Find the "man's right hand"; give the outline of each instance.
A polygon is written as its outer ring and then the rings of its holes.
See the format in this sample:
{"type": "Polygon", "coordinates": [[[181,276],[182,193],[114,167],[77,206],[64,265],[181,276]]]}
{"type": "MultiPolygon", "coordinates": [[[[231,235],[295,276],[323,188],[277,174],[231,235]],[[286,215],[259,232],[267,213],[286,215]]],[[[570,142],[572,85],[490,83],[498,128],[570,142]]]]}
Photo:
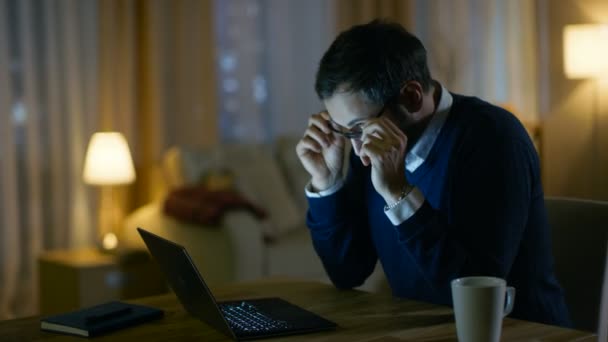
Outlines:
{"type": "Polygon", "coordinates": [[[308,127],[303,137],[296,146],[296,152],[303,166],[312,178],[311,184],[314,191],[320,191],[328,189],[336,183],[342,176],[343,161],[344,157],[345,138],[334,132],[330,128],[330,117],[326,111],[311,116],[308,127]]]}

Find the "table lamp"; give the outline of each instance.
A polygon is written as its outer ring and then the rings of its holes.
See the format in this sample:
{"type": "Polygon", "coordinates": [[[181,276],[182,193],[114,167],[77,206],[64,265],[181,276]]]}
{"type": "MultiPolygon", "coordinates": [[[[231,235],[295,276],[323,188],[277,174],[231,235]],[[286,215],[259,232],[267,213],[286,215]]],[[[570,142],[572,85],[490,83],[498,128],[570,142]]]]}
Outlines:
{"type": "Polygon", "coordinates": [[[84,166],[83,176],[84,182],[88,184],[101,186],[101,193],[99,211],[98,244],[101,250],[107,252],[115,251],[118,246],[119,227],[120,223],[116,213],[117,209],[113,196],[114,186],[123,185],[134,182],[136,176],[129,148],[126,139],[120,132],[99,132],[92,135],[87,150],[84,166]]]}
{"type": "Polygon", "coordinates": [[[575,25],[567,25],[564,30],[563,34],[564,42],[564,67],[566,76],[571,79],[592,78],[597,79],[608,78],[608,24],[579,24],[575,25]]]}

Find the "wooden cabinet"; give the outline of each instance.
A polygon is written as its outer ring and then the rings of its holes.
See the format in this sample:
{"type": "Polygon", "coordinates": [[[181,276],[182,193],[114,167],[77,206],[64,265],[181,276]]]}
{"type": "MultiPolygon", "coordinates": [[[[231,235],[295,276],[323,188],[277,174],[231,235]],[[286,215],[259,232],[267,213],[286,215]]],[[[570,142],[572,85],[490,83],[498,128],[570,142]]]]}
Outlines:
{"type": "Polygon", "coordinates": [[[132,250],[113,255],[103,253],[94,248],[74,250],[60,250],[45,252],[39,258],[40,311],[42,315],[68,311],[113,300],[136,298],[149,296],[168,292],[166,282],[158,267],[145,250],[132,250]]]}

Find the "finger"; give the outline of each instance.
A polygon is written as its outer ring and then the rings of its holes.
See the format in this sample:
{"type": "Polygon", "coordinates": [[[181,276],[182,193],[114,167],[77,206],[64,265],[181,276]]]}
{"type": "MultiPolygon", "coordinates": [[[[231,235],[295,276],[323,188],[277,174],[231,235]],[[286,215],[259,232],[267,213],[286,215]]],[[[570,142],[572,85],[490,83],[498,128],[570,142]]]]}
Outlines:
{"type": "Polygon", "coordinates": [[[331,118],[328,112],[329,111],[323,110],[325,111],[322,111],[318,113],[322,118],[326,120],[330,120],[331,118]]]}
{"type": "Polygon", "coordinates": [[[392,132],[396,137],[403,136],[405,137],[405,134],[389,119],[385,117],[381,118],[380,117],[380,121],[383,126],[388,130],[386,131],[392,132]]]}
{"type": "Polygon", "coordinates": [[[311,126],[306,130],[305,135],[306,135],[311,137],[321,144],[323,147],[327,147],[331,144],[330,139],[328,135],[320,130],[317,126],[311,126]]]}
{"type": "Polygon", "coordinates": [[[397,145],[401,148],[407,149],[408,139],[408,138],[404,132],[400,129],[397,126],[397,125],[387,118],[383,118],[383,122],[386,128],[393,132],[393,136],[397,141],[397,145]]]}
{"type": "Polygon", "coordinates": [[[372,166],[379,167],[381,164],[383,158],[383,154],[384,152],[382,148],[376,144],[374,143],[369,142],[367,143],[362,145],[361,150],[361,155],[365,155],[370,161],[372,165],[372,166]]]}
{"type": "Polygon", "coordinates": [[[363,165],[365,166],[369,166],[371,163],[371,162],[370,158],[365,155],[360,155],[360,159],[363,165]]]}
{"type": "Polygon", "coordinates": [[[370,162],[370,160],[366,153],[362,148],[363,142],[359,140],[358,141],[353,143],[353,149],[355,149],[356,153],[356,154],[360,159],[361,163],[365,166],[369,166],[370,162]]]}
{"type": "Polygon", "coordinates": [[[379,118],[377,119],[372,123],[381,127],[383,132],[385,132],[396,137],[402,135],[403,135],[403,133],[392,121],[387,118],[383,117],[384,118],[379,118]]]}
{"type": "Polygon", "coordinates": [[[332,122],[330,117],[327,111],[324,111],[314,115],[309,120],[309,126],[314,126],[319,128],[322,132],[326,134],[330,143],[335,142],[339,140],[343,140],[343,136],[337,133],[330,127],[332,122]]]}
{"type": "Polygon", "coordinates": [[[321,145],[315,140],[308,136],[304,136],[300,141],[296,147],[296,151],[298,156],[301,156],[311,151],[317,153],[321,153],[322,149],[321,145]]]}
{"type": "Polygon", "coordinates": [[[329,130],[329,134],[332,138],[332,140],[337,140],[343,138],[343,136],[335,132],[331,127],[332,122],[333,122],[330,115],[329,115],[328,111],[323,111],[317,114],[324,120],[325,125],[328,129],[329,130]]]}
{"type": "Polygon", "coordinates": [[[384,140],[389,144],[397,144],[399,141],[391,131],[380,122],[375,120],[374,122],[367,124],[363,129],[361,140],[363,141],[367,140],[369,136],[374,136],[380,139],[384,140]]]}
{"type": "Polygon", "coordinates": [[[393,127],[392,127],[387,124],[391,122],[389,119],[385,118],[373,118],[375,119],[368,120],[364,125],[363,129],[377,129],[383,132],[387,133],[394,134],[398,133],[398,129],[393,131],[393,127]]]}
{"type": "Polygon", "coordinates": [[[386,140],[373,135],[368,135],[364,141],[363,140],[362,145],[369,144],[376,146],[384,151],[386,151],[393,146],[386,140]]]}
{"type": "Polygon", "coordinates": [[[373,119],[368,122],[365,123],[362,128],[362,134],[361,138],[362,140],[366,138],[366,136],[370,135],[374,135],[380,138],[383,138],[384,128],[379,125],[377,121],[377,119],[373,119]]]}
{"type": "Polygon", "coordinates": [[[375,122],[371,125],[376,125],[380,127],[380,129],[376,128],[376,132],[381,132],[376,136],[380,135],[384,139],[388,141],[392,145],[397,145],[403,147],[407,145],[407,137],[392,121],[387,118],[380,118],[375,122]]]}
{"type": "Polygon", "coordinates": [[[333,133],[332,132],[329,126],[330,122],[329,121],[329,117],[325,118],[322,114],[323,113],[317,113],[319,114],[314,114],[309,118],[309,122],[308,123],[309,127],[314,126],[318,128],[323,132],[327,134],[333,133]]]}
{"type": "Polygon", "coordinates": [[[365,151],[361,148],[359,148],[359,150],[357,154],[359,156],[360,160],[364,166],[369,166],[371,162],[365,151]]]}

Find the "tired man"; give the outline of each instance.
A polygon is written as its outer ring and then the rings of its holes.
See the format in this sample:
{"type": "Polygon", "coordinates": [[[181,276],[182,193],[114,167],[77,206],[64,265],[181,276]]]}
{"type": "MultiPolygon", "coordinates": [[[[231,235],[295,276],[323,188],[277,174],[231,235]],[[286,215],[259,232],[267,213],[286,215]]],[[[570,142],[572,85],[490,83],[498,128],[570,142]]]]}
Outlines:
{"type": "Polygon", "coordinates": [[[549,226],[547,222],[537,153],[523,126],[510,112],[476,98],[451,93],[430,75],[425,49],[419,40],[398,24],[375,21],[368,24],[355,26],[339,35],[322,58],[317,72],[315,89],[327,110],[311,116],[304,135],[296,149],[301,162],[312,178],[306,189],[309,205],[307,220],[315,248],[331,280],[338,288],[351,288],[362,284],[380,261],[394,295],[445,305],[451,305],[450,281],[458,277],[478,275],[501,277],[518,290],[512,317],[551,324],[567,326],[569,321],[562,291],[553,272],[549,226]],[[343,163],[347,139],[353,145],[348,165],[343,163]]]}

